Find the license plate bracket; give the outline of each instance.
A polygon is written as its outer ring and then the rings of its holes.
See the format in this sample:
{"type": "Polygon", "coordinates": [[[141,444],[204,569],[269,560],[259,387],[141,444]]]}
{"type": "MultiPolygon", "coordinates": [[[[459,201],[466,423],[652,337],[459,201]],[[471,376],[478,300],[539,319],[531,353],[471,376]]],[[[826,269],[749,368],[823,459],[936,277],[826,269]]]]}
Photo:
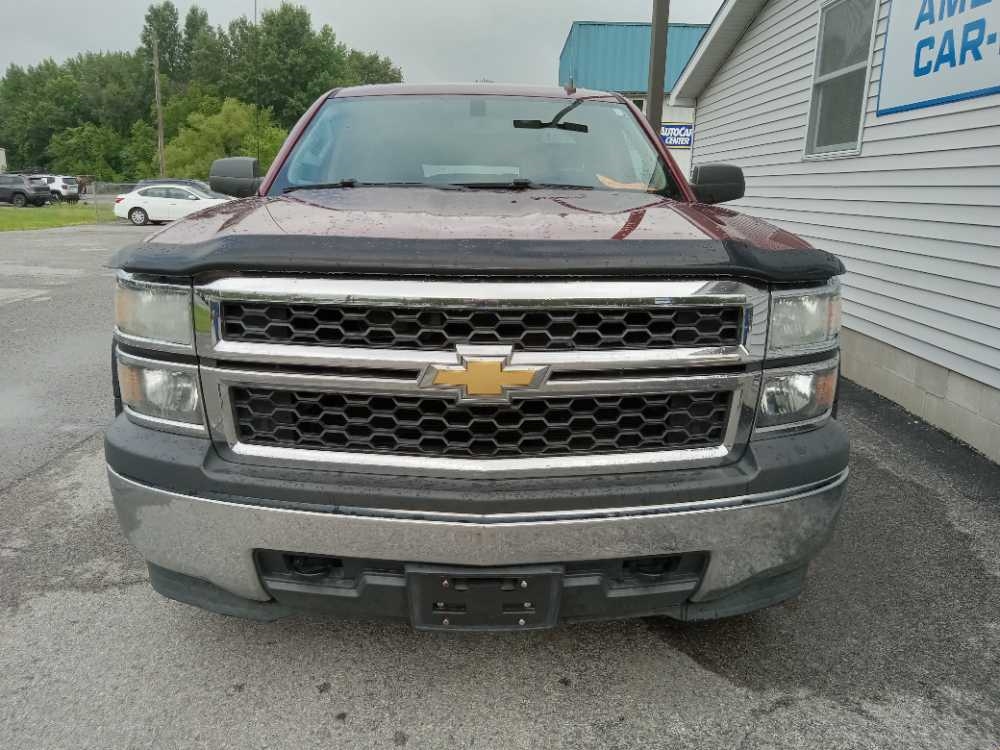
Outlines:
{"type": "Polygon", "coordinates": [[[558,620],[563,568],[557,565],[508,568],[459,568],[423,565],[407,565],[406,574],[412,625],[417,630],[471,630],[475,631],[532,630],[554,627],[558,620]]]}

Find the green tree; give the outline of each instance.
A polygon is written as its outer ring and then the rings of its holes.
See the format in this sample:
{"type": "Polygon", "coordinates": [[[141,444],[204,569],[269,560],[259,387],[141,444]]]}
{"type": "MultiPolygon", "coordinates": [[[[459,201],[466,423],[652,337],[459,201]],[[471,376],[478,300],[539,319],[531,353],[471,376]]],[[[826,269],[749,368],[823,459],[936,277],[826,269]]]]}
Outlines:
{"type": "Polygon", "coordinates": [[[318,96],[343,79],[346,62],[346,47],[338,43],[331,29],[326,25],[318,33],[313,30],[310,15],[305,8],[283,3],[278,9],[264,12],[259,28],[259,53],[257,68],[263,85],[259,86],[259,99],[255,103],[273,110],[278,122],[290,127],[318,96]]]}
{"type": "Polygon", "coordinates": [[[80,126],[63,130],[53,136],[47,150],[54,170],[61,173],[70,174],[93,175],[101,180],[116,181],[121,179],[120,167],[122,162],[124,143],[122,137],[111,128],[90,123],[80,126]]]}
{"type": "Polygon", "coordinates": [[[273,111],[277,123],[290,128],[322,92],[341,85],[398,81],[402,79],[401,71],[386,58],[352,51],[339,41],[329,25],[315,31],[309,12],[305,8],[284,2],[277,9],[265,11],[256,27],[244,17],[230,23],[225,45],[229,61],[224,87],[227,96],[233,96],[273,111]]]}
{"type": "Polygon", "coordinates": [[[79,112],[75,122],[88,121],[111,127],[121,134],[126,134],[135,120],[148,116],[153,98],[153,84],[151,75],[142,55],[126,52],[92,53],[88,52],[66,61],[61,68],[79,84],[79,112]]]}
{"type": "Polygon", "coordinates": [[[257,103],[256,91],[259,87],[261,76],[255,62],[258,56],[259,39],[258,30],[245,15],[231,21],[226,31],[219,35],[225,63],[221,84],[223,95],[245,101],[257,103]]]}
{"type": "Polygon", "coordinates": [[[176,7],[171,0],[166,0],[158,4],[150,5],[145,16],[145,24],[141,33],[141,45],[147,60],[152,60],[153,46],[153,38],[158,39],[159,67],[162,74],[170,78],[182,73],[183,57],[183,40],[179,25],[179,15],[176,7]]]}
{"type": "Polygon", "coordinates": [[[217,93],[221,92],[229,63],[225,42],[218,31],[212,28],[207,28],[196,35],[191,43],[191,49],[188,60],[189,81],[217,93]]]}
{"type": "Polygon", "coordinates": [[[191,178],[207,178],[212,161],[216,159],[229,156],[257,156],[261,161],[262,168],[266,169],[274,158],[285,139],[286,131],[274,125],[269,113],[230,98],[225,100],[218,112],[208,115],[196,112],[190,115],[187,125],[166,145],[166,158],[168,171],[172,176],[191,178]]]}
{"type": "Polygon", "coordinates": [[[10,167],[30,169],[43,167],[47,162],[46,149],[54,133],[81,122],[81,96],[79,82],[49,58],[38,65],[24,69],[14,65],[10,66],[0,86],[0,140],[8,150],[10,167]]]}
{"type": "MultiPolygon", "coordinates": [[[[258,26],[244,16],[231,22],[226,30],[212,27],[207,13],[197,5],[189,8],[181,28],[177,7],[168,0],[149,5],[138,49],[131,52],[85,52],[60,64],[48,58],[30,67],[11,65],[0,79],[0,137],[12,168],[50,170],[56,158],[66,162],[97,164],[100,168],[73,169],[85,172],[109,171],[137,177],[146,167],[139,144],[148,143],[146,127],[154,124],[151,48],[154,35],[158,40],[167,138],[173,140],[193,115],[218,116],[227,97],[270,111],[267,127],[289,128],[321,93],[337,86],[402,80],[402,73],[388,58],[353,50],[338,41],[330,26],[316,30],[306,9],[287,3],[264,13],[258,26]],[[120,142],[118,155],[103,147],[88,151],[85,144],[109,144],[113,132],[120,142]],[[77,130],[88,125],[95,127],[85,132],[77,130]]],[[[266,155],[274,139],[262,125],[262,155],[266,155]]]]}
{"type": "Polygon", "coordinates": [[[192,5],[187,12],[185,19],[181,51],[181,57],[179,66],[182,77],[186,80],[191,77],[191,65],[193,53],[197,40],[202,34],[211,32],[212,28],[209,22],[208,12],[196,5],[192,5]]]}
{"type": "Polygon", "coordinates": [[[158,172],[158,165],[156,157],[156,145],[157,141],[155,127],[145,120],[137,120],[130,130],[129,137],[122,151],[122,172],[126,179],[136,180],[156,176],[158,172]]]}
{"type": "MultiPolygon", "coordinates": [[[[165,137],[169,139],[176,135],[182,127],[186,125],[191,114],[198,113],[208,115],[218,112],[222,105],[222,99],[214,93],[212,89],[198,82],[193,82],[187,86],[183,92],[174,92],[168,97],[164,106],[164,125],[165,137]]],[[[148,116],[151,122],[155,117],[155,113],[151,111],[148,116]]]]}
{"type": "Polygon", "coordinates": [[[388,57],[383,57],[375,53],[367,54],[357,50],[352,50],[347,54],[343,85],[361,85],[396,82],[402,82],[402,70],[394,65],[388,57]]]}

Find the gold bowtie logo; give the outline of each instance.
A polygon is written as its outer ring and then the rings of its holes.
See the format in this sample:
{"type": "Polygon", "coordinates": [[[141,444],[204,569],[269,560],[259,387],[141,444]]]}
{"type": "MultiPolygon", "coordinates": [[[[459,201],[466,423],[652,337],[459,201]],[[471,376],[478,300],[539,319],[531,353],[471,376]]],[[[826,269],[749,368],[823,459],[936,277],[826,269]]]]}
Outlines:
{"type": "Polygon", "coordinates": [[[463,399],[508,400],[510,389],[539,387],[547,371],[546,367],[537,366],[507,367],[508,358],[483,358],[463,356],[461,366],[431,365],[420,382],[423,387],[458,389],[463,399]]]}

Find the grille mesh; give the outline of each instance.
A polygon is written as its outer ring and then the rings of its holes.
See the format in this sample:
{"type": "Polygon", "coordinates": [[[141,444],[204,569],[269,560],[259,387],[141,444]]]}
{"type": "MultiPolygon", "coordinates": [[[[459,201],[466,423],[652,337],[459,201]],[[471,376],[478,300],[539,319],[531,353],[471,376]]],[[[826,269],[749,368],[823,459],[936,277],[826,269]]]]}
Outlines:
{"type": "Polygon", "coordinates": [[[464,404],[443,398],[329,393],[237,387],[230,390],[239,440],[251,444],[336,451],[476,458],[549,456],[663,450],[721,445],[732,397],[731,392],[710,392],[640,395],[514,399],[510,404],[464,404]]]}
{"type": "Polygon", "coordinates": [[[474,310],[461,308],[434,309],[394,306],[315,305],[298,303],[226,302],[222,304],[222,331],[226,340],[301,345],[430,350],[450,349],[458,345],[508,345],[522,351],[645,349],[737,345],[740,341],[742,310],[739,306],[662,307],[606,309],[596,308],[474,310]]]}

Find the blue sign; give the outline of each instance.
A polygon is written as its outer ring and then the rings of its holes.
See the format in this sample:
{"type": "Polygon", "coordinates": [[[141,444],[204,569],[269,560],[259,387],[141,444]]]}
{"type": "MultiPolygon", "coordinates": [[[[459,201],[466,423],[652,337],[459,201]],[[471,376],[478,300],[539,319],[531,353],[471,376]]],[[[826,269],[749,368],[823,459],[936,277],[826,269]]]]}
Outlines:
{"type": "Polygon", "coordinates": [[[952,102],[1000,92],[1000,0],[893,0],[890,7],[886,40],[882,63],[877,112],[879,116],[952,102]]]}
{"type": "Polygon", "coordinates": [[[661,139],[668,148],[683,149],[691,149],[693,141],[693,125],[689,123],[665,123],[661,125],[661,139]]]}

